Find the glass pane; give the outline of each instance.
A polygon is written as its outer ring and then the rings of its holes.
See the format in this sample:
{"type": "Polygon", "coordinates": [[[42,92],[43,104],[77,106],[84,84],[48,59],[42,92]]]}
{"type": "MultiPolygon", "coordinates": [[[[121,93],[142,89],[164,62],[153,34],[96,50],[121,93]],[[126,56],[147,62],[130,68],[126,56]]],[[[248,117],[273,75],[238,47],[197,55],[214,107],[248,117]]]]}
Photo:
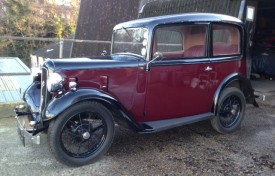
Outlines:
{"type": "Polygon", "coordinates": [[[233,26],[225,25],[214,25],[213,30],[213,54],[214,56],[225,55],[239,54],[240,52],[240,32],[238,28],[233,26]]]}
{"type": "Polygon", "coordinates": [[[164,58],[167,59],[173,58],[177,59],[182,58],[203,57],[205,56],[206,32],[207,26],[205,25],[177,25],[173,26],[169,26],[161,27],[157,29],[154,37],[153,52],[153,53],[158,52],[164,53],[163,54],[164,58]]]}
{"type": "Polygon", "coordinates": [[[166,29],[168,28],[165,28],[157,30],[157,37],[158,41],[157,45],[159,53],[160,52],[167,52],[180,51],[183,49],[182,42],[182,36],[180,32],[169,30],[166,29]]]}
{"type": "Polygon", "coordinates": [[[113,47],[112,54],[121,53],[130,53],[139,55],[143,57],[144,59],[146,56],[147,47],[148,41],[148,30],[145,28],[124,28],[114,32],[113,41],[113,47]]]}

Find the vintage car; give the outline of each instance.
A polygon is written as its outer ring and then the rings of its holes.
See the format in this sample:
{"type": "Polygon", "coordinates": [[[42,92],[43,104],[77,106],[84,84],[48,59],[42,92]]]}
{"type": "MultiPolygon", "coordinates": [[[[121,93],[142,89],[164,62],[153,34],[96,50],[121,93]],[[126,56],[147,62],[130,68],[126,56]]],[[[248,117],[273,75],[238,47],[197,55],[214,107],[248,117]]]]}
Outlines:
{"type": "Polygon", "coordinates": [[[35,143],[40,144],[40,132],[47,132],[49,148],[58,161],[71,166],[79,166],[94,162],[108,150],[115,134],[115,125],[128,128],[139,133],[152,133],[204,120],[210,120],[213,127],[218,133],[229,133],[235,131],[240,125],[245,115],[246,103],[257,105],[254,98],[254,93],[247,75],[247,65],[245,50],[246,46],[244,27],[241,21],[234,17],[216,14],[191,13],[140,19],[119,24],[114,27],[111,50],[111,55],[86,58],[56,59],[47,60],[44,64],[41,73],[35,77],[33,82],[24,94],[25,105],[19,106],[15,109],[19,135],[25,145],[25,138],[29,138],[35,143]]]}

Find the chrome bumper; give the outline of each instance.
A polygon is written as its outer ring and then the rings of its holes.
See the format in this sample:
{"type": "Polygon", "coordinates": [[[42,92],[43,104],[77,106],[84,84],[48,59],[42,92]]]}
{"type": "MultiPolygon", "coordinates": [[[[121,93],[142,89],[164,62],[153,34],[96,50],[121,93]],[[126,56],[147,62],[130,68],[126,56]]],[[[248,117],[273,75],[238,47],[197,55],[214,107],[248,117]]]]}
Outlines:
{"type": "Polygon", "coordinates": [[[15,111],[17,115],[15,116],[17,123],[17,131],[20,139],[23,145],[25,146],[26,139],[30,141],[35,144],[40,144],[40,134],[33,135],[35,123],[34,121],[29,121],[28,113],[18,112],[18,108],[19,110],[18,106],[15,110],[15,111]]]}

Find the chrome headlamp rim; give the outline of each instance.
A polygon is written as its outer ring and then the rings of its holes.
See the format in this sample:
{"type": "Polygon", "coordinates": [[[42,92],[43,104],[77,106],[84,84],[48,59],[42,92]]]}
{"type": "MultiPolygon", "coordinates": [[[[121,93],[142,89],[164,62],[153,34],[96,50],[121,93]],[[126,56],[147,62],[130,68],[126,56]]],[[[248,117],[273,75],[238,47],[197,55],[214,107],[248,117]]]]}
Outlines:
{"type": "Polygon", "coordinates": [[[60,91],[63,87],[64,82],[64,78],[62,77],[63,76],[55,72],[50,72],[47,79],[47,90],[52,93],[55,92],[56,92],[60,91]]]}

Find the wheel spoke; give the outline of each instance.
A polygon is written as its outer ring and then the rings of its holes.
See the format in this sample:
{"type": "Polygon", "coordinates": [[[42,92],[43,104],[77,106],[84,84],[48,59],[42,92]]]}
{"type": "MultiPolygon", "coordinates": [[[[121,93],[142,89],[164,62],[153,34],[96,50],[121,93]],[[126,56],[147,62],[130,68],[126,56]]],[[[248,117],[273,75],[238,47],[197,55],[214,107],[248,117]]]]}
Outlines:
{"type": "Polygon", "coordinates": [[[63,136],[62,139],[63,143],[66,145],[68,149],[71,149],[73,146],[74,145],[77,143],[77,138],[81,138],[83,136],[77,135],[79,134],[74,133],[67,129],[68,130],[63,131],[62,136],[63,136]]]}
{"type": "Polygon", "coordinates": [[[74,122],[75,121],[69,120],[67,125],[65,126],[75,126],[77,124],[74,122]]]}
{"type": "Polygon", "coordinates": [[[94,138],[96,138],[94,144],[94,146],[97,146],[101,140],[103,136],[100,135],[100,137],[98,134],[94,134],[93,137],[94,138]]]}
{"type": "Polygon", "coordinates": [[[77,137],[83,137],[79,134],[77,134],[73,132],[69,131],[67,132],[73,136],[73,140],[74,139],[77,137]]]}
{"type": "Polygon", "coordinates": [[[228,106],[231,108],[234,100],[232,100],[233,98],[231,95],[228,99],[229,101],[228,106]]]}
{"type": "Polygon", "coordinates": [[[79,115],[79,119],[81,127],[81,133],[83,133],[84,132],[82,124],[81,113],[79,113],[78,117],[79,115]]]}
{"type": "Polygon", "coordinates": [[[79,143],[78,146],[77,154],[80,155],[81,154],[80,151],[82,144],[83,143],[79,143]]]}
{"type": "Polygon", "coordinates": [[[100,129],[103,129],[104,125],[103,127],[103,124],[102,124],[98,126],[92,130],[93,133],[100,129]]]}
{"type": "Polygon", "coordinates": [[[89,124],[89,131],[91,131],[91,129],[92,123],[91,125],[90,123],[92,122],[92,115],[93,114],[89,113],[89,119],[90,121],[89,122],[90,126],[89,124]]]}

